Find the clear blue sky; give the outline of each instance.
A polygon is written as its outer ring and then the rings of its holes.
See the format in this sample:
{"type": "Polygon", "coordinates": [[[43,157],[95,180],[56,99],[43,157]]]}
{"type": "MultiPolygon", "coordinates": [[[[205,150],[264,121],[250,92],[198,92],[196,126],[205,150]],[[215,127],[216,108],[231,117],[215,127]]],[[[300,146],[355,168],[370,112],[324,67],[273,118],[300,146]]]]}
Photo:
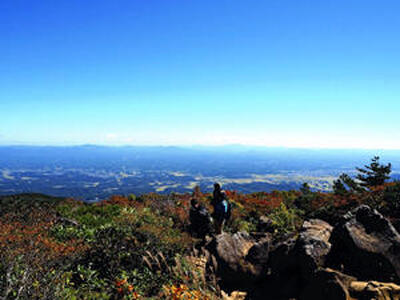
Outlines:
{"type": "Polygon", "coordinates": [[[0,5],[0,144],[146,144],[178,145],[239,143],[253,145],[301,147],[381,148],[400,148],[400,1],[339,0],[327,1],[314,0],[226,1],[151,0],[107,1],[1,0],[0,5]]]}

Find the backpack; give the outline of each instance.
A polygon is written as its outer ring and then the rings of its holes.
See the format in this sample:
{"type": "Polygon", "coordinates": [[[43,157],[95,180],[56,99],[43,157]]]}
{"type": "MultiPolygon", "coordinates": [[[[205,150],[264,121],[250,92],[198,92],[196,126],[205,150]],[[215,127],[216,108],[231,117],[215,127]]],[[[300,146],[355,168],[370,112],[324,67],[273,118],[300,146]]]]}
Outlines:
{"type": "Polygon", "coordinates": [[[231,211],[232,207],[230,202],[229,201],[225,199],[224,201],[225,203],[224,205],[226,209],[225,210],[225,219],[228,220],[230,219],[231,215],[231,211]]]}
{"type": "Polygon", "coordinates": [[[231,206],[230,202],[226,199],[225,199],[218,203],[218,204],[216,207],[216,212],[224,216],[224,219],[227,220],[231,217],[231,206]]]}

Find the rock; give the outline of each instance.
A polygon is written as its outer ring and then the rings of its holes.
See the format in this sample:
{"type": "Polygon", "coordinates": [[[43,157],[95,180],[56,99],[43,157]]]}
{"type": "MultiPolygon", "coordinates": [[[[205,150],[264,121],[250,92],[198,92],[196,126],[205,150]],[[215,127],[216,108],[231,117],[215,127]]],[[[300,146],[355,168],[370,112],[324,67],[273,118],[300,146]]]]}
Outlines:
{"type": "Polygon", "coordinates": [[[255,282],[266,275],[266,271],[269,249],[269,237],[266,236],[262,239],[258,241],[245,232],[239,232],[232,235],[225,233],[218,235],[207,247],[214,261],[216,272],[224,285],[232,285],[236,288],[246,286],[255,282]]]}
{"type": "Polygon", "coordinates": [[[366,282],[352,281],[349,287],[350,295],[356,299],[365,300],[373,300],[371,299],[378,300],[400,300],[400,286],[392,283],[384,283],[373,281],[366,282]]]}
{"type": "Polygon", "coordinates": [[[224,300],[245,300],[247,296],[247,294],[246,292],[236,291],[231,292],[231,293],[229,296],[226,292],[222,291],[221,290],[222,298],[224,300]]]}
{"type": "Polygon", "coordinates": [[[295,297],[300,294],[302,290],[313,278],[315,272],[318,268],[323,266],[326,258],[331,248],[329,241],[330,236],[333,228],[327,223],[321,220],[315,219],[304,222],[297,240],[292,238],[280,244],[274,249],[270,251],[269,265],[271,269],[271,274],[276,285],[280,286],[287,297],[295,297]]]}
{"type": "Polygon", "coordinates": [[[362,205],[345,215],[340,222],[334,229],[330,240],[332,248],[328,258],[327,264],[335,269],[339,269],[364,281],[373,280],[400,283],[400,236],[391,223],[378,212],[365,205],[362,205]]]}
{"type": "Polygon", "coordinates": [[[328,300],[351,300],[350,294],[348,290],[348,286],[352,283],[351,282],[357,280],[353,277],[351,277],[330,269],[320,269],[314,274],[313,278],[307,285],[301,293],[298,300],[321,300],[319,299],[328,300]]]}
{"type": "Polygon", "coordinates": [[[272,220],[268,217],[263,215],[259,219],[259,221],[257,225],[257,231],[262,232],[268,232],[272,233],[274,230],[273,224],[272,220]]]}
{"type": "Polygon", "coordinates": [[[304,222],[294,248],[294,254],[298,263],[299,263],[302,270],[303,276],[311,276],[314,271],[319,267],[323,266],[326,258],[331,248],[329,241],[333,227],[326,222],[318,219],[313,219],[304,222]]]}
{"type": "Polygon", "coordinates": [[[301,231],[300,238],[304,240],[310,241],[314,240],[321,241],[328,244],[333,228],[331,225],[324,221],[317,219],[312,219],[304,222],[301,229],[301,231]]]}
{"type": "Polygon", "coordinates": [[[269,258],[268,264],[271,269],[272,273],[276,275],[284,273],[288,269],[289,269],[294,265],[296,260],[292,257],[293,249],[296,243],[296,238],[290,238],[275,246],[274,249],[270,249],[269,258]]]}
{"type": "Polygon", "coordinates": [[[297,239],[291,237],[285,241],[278,244],[275,248],[270,250],[268,265],[270,269],[271,273],[270,279],[273,283],[268,283],[270,289],[274,289],[273,294],[283,299],[296,298],[301,294],[303,290],[314,278],[314,274],[319,267],[323,266],[326,258],[331,248],[329,241],[331,233],[333,228],[327,223],[321,220],[315,219],[304,222],[297,239]]]}
{"type": "Polygon", "coordinates": [[[56,222],[61,224],[65,226],[74,226],[78,227],[79,225],[79,223],[75,220],[66,218],[59,216],[58,216],[56,220],[56,222]]]}
{"type": "Polygon", "coordinates": [[[309,283],[300,296],[298,300],[310,300],[314,299],[333,300],[400,300],[400,286],[392,283],[385,283],[373,281],[364,282],[360,281],[353,277],[331,269],[320,269],[315,274],[313,280],[309,283]]]}
{"type": "Polygon", "coordinates": [[[400,233],[400,218],[392,218],[391,223],[392,221],[392,224],[398,233],[399,231],[400,233]]]}
{"type": "Polygon", "coordinates": [[[275,246],[275,248],[270,250],[268,265],[270,269],[270,280],[262,293],[269,293],[268,289],[273,291],[275,298],[288,298],[297,296],[301,287],[299,266],[297,263],[295,255],[293,255],[293,250],[297,240],[291,237],[275,246]]]}

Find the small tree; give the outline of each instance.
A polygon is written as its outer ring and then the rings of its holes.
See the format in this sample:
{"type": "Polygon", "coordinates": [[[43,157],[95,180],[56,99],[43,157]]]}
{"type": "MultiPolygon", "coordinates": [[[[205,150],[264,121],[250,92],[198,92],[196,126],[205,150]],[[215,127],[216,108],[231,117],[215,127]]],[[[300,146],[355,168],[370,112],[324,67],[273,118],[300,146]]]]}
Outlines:
{"type": "Polygon", "coordinates": [[[308,183],[303,183],[303,184],[300,189],[301,194],[298,196],[294,202],[294,204],[297,208],[301,210],[306,214],[310,213],[313,209],[312,210],[312,205],[313,199],[314,201],[316,197],[316,193],[311,192],[311,188],[308,183]]]}
{"type": "Polygon", "coordinates": [[[333,190],[336,195],[344,195],[349,192],[361,192],[366,191],[366,188],[371,187],[382,185],[386,180],[390,179],[389,175],[391,172],[391,164],[383,165],[379,163],[380,157],[376,156],[371,159],[370,165],[365,165],[365,169],[356,167],[359,173],[356,177],[357,180],[355,180],[348,175],[344,173],[340,175],[338,179],[333,182],[333,190]]]}
{"type": "Polygon", "coordinates": [[[370,187],[382,185],[386,180],[390,179],[391,167],[391,163],[386,165],[380,164],[379,160],[379,156],[375,156],[371,161],[370,165],[365,165],[365,169],[363,168],[356,168],[359,172],[356,178],[360,181],[360,185],[364,187],[370,187]]]}
{"type": "MultiPolygon", "coordinates": [[[[338,179],[333,181],[333,190],[335,195],[343,195],[347,194],[348,191],[343,181],[340,177],[338,179]]],[[[346,174],[342,174],[341,176],[345,175],[346,174]]]]}
{"type": "Polygon", "coordinates": [[[349,192],[362,192],[364,189],[354,180],[348,175],[344,173],[340,175],[338,179],[333,182],[333,190],[336,195],[344,195],[348,193],[349,192]]]}
{"type": "Polygon", "coordinates": [[[301,191],[303,195],[306,195],[311,193],[311,189],[308,183],[304,182],[300,188],[300,192],[301,191]]]}

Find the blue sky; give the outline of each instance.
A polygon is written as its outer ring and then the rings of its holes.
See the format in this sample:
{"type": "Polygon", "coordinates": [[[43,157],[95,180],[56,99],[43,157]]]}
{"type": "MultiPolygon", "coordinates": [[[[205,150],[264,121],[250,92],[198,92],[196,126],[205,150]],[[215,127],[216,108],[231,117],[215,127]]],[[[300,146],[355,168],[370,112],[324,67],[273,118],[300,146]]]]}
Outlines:
{"type": "Polygon", "coordinates": [[[131,0],[127,1],[37,1],[3,0],[0,4],[0,144],[110,144],[182,145],[203,144],[207,145],[236,144],[296,147],[339,148],[400,148],[400,34],[399,1],[352,1],[308,1],[304,0],[246,1],[131,0]]]}

